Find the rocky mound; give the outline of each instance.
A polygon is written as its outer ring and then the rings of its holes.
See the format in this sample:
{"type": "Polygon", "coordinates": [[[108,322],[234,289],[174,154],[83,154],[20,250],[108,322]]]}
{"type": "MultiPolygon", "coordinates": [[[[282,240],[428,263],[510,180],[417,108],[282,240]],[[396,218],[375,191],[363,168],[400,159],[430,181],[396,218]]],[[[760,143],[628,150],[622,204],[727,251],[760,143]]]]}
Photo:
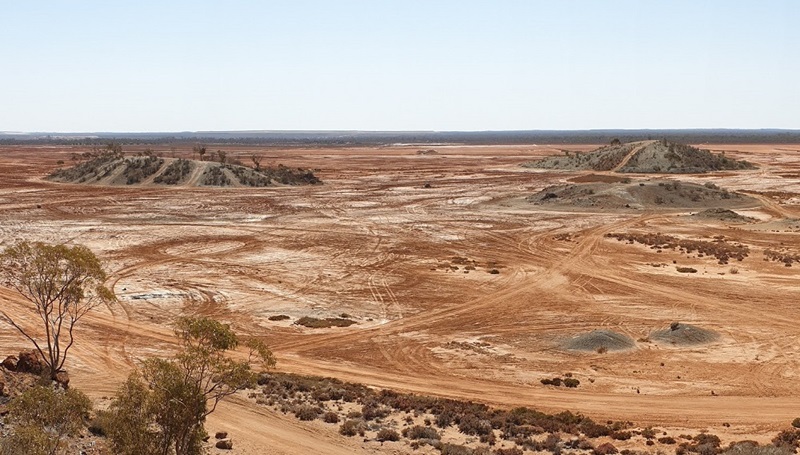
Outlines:
{"type": "Polygon", "coordinates": [[[749,162],[730,159],[721,154],[717,154],[687,145],[661,140],[659,141],[644,141],[621,144],[616,142],[588,153],[566,151],[564,156],[548,157],[535,162],[524,164],[525,167],[548,169],[579,170],[610,171],[625,173],[702,173],[721,170],[730,170],[753,169],[753,165],[749,162]]]}
{"type": "Polygon", "coordinates": [[[688,324],[673,322],[670,327],[660,330],[655,331],[650,335],[650,339],[657,342],[679,346],[689,346],[710,343],[717,340],[719,337],[715,332],[688,324]]]}
{"type": "Polygon", "coordinates": [[[282,166],[253,169],[240,164],[157,157],[152,154],[143,156],[125,157],[121,153],[109,152],[87,154],[84,160],[71,167],[56,170],[47,177],[48,180],[65,183],[120,185],[163,185],[231,187],[264,187],[274,185],[296,185],[317,184],[322,182],[309,170],[282,166]]]}
{"type": "Polygon", "coordinates": [[[690,183],[668,180],[655,179],[646,181],[625,181],[609,183],[603,182],[559,185],[548,187],[535,194],[528,196],[525,201],[533,204],[558,208],[634,209],[661,209],[723,207],[750,207],[758,205],[758,201],[752,197],[720,188],[712,184],[701,185],[690,183]]]}
{"type": "Polygon", "coordinates": [[[692,215],[693,217],[716,220],[735,223],[749,223],[758,221],[757,219],[745,216],[731,210],[722,208],[710,208],[692,215]]]}
{"type": "Polygon", "coordinates": [[[617,351],[630,349],[635,346],[634,340],[627,336],[613,331],[600,329],[602,330],[595,330],[575,336],[564,343],[564,347],[569,350],[582,351],[593,351],[597,352],[610,351],[617,351]]]}

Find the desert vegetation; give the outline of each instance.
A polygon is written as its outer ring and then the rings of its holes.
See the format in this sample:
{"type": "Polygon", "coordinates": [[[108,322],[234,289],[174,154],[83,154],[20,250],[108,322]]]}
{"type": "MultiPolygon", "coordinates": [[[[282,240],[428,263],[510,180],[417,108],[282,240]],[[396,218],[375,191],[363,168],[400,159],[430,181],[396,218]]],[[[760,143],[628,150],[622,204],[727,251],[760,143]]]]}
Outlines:
{"type": "Polygon", "coordinates": [[[342,327],[348,327],[357,323],[354,320],[344,317],[317,318],[308,316],[303,316],[296,321],[294,324],[309,328],[319,328],[342,327]]]}
{"type": "Polygon", "coordinates": [[[663,140],[623,143],[614,142],[588,153],[572,152],[567,151],[564,156],[554,156],[523,165],[534,168],[609,171],[628,173],[702,173],[723,170],[742,170],[755,168],[750,162],[729,159],[723,154],[717,154],[688,145],[663,140]]]}
{"type": "Polygon", "coordinates": [[[629,179],[612,180],[606,179],[591,179],[590,183],[565,184],[549,186],[526,198],[529,203],[545,206],[553,205],[563,207],[634,210],[651,209],[705,208],[711,205],[723,207],[738,207],[757,206],[759,202],[748,196],[720,188],[715,185],[701,185],[671,180],[658,180],[636,181],[629,179]]]}
{"type": "Polygon", "coordinates": [[[791,267],[793,263],[800,262],[800,253],[792,252],[785,249],[773,249],[769,248],[764,251],[765,260],[768,260],[783,263],[787,267],[791,267]]]}
{"type": "Polygon", "coordinates": [[[77,163],[71,167],[67,168],[58,169],[52,172],[49,176],[51,180],[66,182],[87,183],[99,180],[106,177],[116,170],[117,165],[122,161],[122,154],[121,149],[114,145],[109,144],[106,149],[87,152],[73,157],[77,163]]]}
{"type": "Polygon", "coordinates": [[[68,380],[63,374],[63,369],[75,340],[77,325],[86,314],[98,306],[114,303],[115,295],[103,284],[107,277],[100,261],[88,248],[81,246],[52,245],[41,243],[19,242],[6,248],[0,255],[0,277],[4,285],[16,290],[30,304],[32,312],[36,314],[41,322],[38,333],[26,328],[18,323],[19,315],[13,315],[4,310],[0,310],[4,320],[31,342],[46,366],[48,377],[66,384],[68,380]]]}
{"type": "Polygon", "coordinates": [[[142,158],[130,158],[125,160],[125,166],[123,172],[123,176],[126,180],[126,185],[136,184],[158,172],[164,164],[164,160],[154,155],[149,155],[142,158]]]}
{"type": "MultiPolygon", "coordinates": [[[[559,453],[620,453],[632,455],[640,452],[614,447],[616,441],[636,441],[657,451],[674,451],[683,454],[693,453],[714,455],[735,449],[745,442],[735,442],[723,447],[719,437],[709,433],[669,436],[667,432],[650,427],[638,427],[631,422],[619,421],[597,422],[583,415],[567,412],[547,414],[529,408],[497,409],[478,403],[402,393],[384,389],[380,390],[334,379],[275,372],[261,375],[258,381],[259,387],[249,395],[260,404],[305,421],[318,420],[337,427],[340,434],[349,437],[359,437],[380,442],[393,441],[413,449],[429,446],[443,454],[480,454],[495,455],[520,454],[529,451],[559,453]],[[455,435],[447,429],[456,429],[455,435]]],[[[766,451],[797,447],[800,430],[792,429],[778,435],[771,445],[763,446],[747,441],[756,449],[766,451]]],[[[558,387],[579,387],[580,381],[568,376],[542,379],[542,384],[558,387]]]]}
{"type": "Polygon", "coordinates": [[[299,168],[292,168],[280,164],[274,167],[260,165],[262,158],[258,157],[253,161],[255,168],[246,167],[236,158],[228,157],[226,152],[221,150],[208,154],[205,146],[196,146],[193,150],[193,154],[202,160],[196,161],[182,158],[166,159],[149,150],[136,156],[125,158],[120,145],[109,144],[106,148],[77,155],[73,159],[78,163],[71,167],[57,169],[47,177],[51,180],[61,182],[78,183],[139,185],[143,183],[153,176],[153,184],[174,185],[184,184],[195,169],[202,168],[199,183],[204,186],[232,186],[265,187],[278,184],[285,185],[311,185],[321,183],[320,179],[310,170],[299,168]]]}
{"type": "Polygon", "coordinates": [[[181,159],[177,159],[169,164],[159,175],[154,178],[154,183],[170,185],[175,185],[180,183],[186,179],[191,174],[193,167],[191,160],[181,159]]]}
{"type": "MultiPolygon", "coordinates": [[[[630,244],[637,243],[649,246],[655,250],[676,250],[686,254],[697,253],[698,257],[708,256],[716,258],[719,264],[727,264],[730,259],[741,261],[749,255],[749,246],[736,242],[730,242],[722,236],[715,237],[712,241],[683,239],[670,235],[658,233],[610,233],[605,236],[630,244]]],[[[684,273],[691,272],[690,270],[677,270],[684,273]]]]}

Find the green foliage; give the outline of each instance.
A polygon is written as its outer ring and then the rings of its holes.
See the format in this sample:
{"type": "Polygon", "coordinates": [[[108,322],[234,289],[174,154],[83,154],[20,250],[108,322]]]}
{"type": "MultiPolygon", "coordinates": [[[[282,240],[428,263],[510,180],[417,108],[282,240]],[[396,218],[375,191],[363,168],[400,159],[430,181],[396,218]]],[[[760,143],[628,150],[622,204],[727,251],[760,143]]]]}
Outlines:
{"type": "Polygon", "coordinates": [[[133,374],[120,389],[110,408],[108,433],[116,452],[125,455],[140,453],[194,455],[202,452],[202,441],[205,436],[204,423],[207,416],[215,410],[219,401],[241,389],[254,385],[258,377],[251,367],[258,362],[264,368],[275,366],[275,359],[270,350],[259,340],[246,340],[244,344],[251,350],[248,360],[235,361],[226,354],[239,346],[239,339],[229,326],[208,318],[182,318],[177,321],[175,332],[182,344],[182,350],[172,359],[149,358],[144,361],[140,374],[133,374]]]}
{"type": "Polygon", "coordinates": [[[57,372],[61,371],[70,349],[74,342],[74,327],[83,316],[98,305],[109,304],[115,300],[113,293],[103,285],[106,275],[98,258],[85,246],[50,245],[43,243],[19,242],[6,248],[0,256],[0,278],[4,284],[15,289],[32,304],[44,326],[45,339],[35,338],[20,326],[3,310],[2,315],[8,322],[33,343],[49,369],[50,377],[54,379],[57,372]]]}
{"type": "Polygon", "coordinates": [[[175,185],[182,181],[191,173],[193,166],[189,160],[183,159],[177,159],[168,165],[162,173],[155,177],[154,183],[161,183],[169,185],[175,185]]]}
{"type": "Polygon", "coordinates": [[[0,452],[4,455],[9,454],[52,454],[57,453],[64,437],[77,435],[84,426],[92,406],[88,397],[79,391],[72,389],[68,390],[58,389],[48,386],[36,386],[29,389],[12,401],[9,407],[9,417],[17,424],[14,436],[3,441],[0,452]]]}
{"type": "Polygon", "coordinates": [[[13,434],[7,437],[0,439],[0,455],[50,455],[57,452],[59,444],[59,440],[54,440],[45,432],[40,427],[32,426],[17,426],[13,434]]]}

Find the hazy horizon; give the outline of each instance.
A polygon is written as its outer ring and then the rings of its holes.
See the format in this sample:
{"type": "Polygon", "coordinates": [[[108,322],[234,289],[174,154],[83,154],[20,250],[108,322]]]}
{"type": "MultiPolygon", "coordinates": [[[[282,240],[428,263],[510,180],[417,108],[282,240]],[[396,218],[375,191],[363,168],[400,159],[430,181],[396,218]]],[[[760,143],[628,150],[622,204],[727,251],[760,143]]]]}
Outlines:
{"type": "Polygon", "coordinates": [[[800,92],[795,85],[800,63],[793,57],[800,46],[800,3],[792,1],[639,2],[451,1],[424,2],[326,1],[264,2],[247,1],[103,2],[95,0],[77,3],[13,2],[4,5],[5,25],[0,31],[0,49],[6,68],[0,74],[0,131],[77,133],[100,132],[305,131],[571,131],[617,129],[800,129],[800,92]]]}

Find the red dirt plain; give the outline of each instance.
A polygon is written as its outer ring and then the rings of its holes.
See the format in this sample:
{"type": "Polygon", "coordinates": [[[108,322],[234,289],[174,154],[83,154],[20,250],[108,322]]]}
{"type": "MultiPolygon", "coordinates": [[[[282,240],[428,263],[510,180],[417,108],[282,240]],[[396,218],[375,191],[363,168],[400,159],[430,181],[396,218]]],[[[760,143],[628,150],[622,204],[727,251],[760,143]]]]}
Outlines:
{"type": "MultiPolygon", "coordinates": [[[[262,165],[284,164],[314,169],[324,185],[254,189],[80,186],[46,182],[41,178],[84,147],[0,147],[0,239],[4,245],[19,239],[86,244],[105,260],[119,304],[87,316],[68,365],[74,384],[102,404],[143,355],[170,353],[174,345],[169,324],[179,314],[203,314],[231,323],[238,332],[263,337],[279,357],[278,370],[327,376],[405,391],[475,400],[503,407],[527,406],[546,411],[572,410],[600,420],[612,419],[671,428],[713,431],[724,439],[768,439],[800,414],[800,317],[798,268],[764,260],[764,249],[800,250],[800,145],[702,145],[757,164],[759,170],[665,177],[750,192],[764,207],[736,211],[762,220],[752,225],[688,217],[689,212],[557,212],[520,203],[520,198],[590,172],[549,172],[520,168],[519,164],[564,149],[590,151],[593,146],[409,146],[358,148],[308,148],[218,147],[246,162],[254,151],[265,156],[262,165]],[[750,246],[750,256],[723,266],[712,258],[618,242],[604,234],[658,232],[703,241],[719,235],[750,246]],[[576,353],[560,349],[564,338],[595,329],[611,329],[639,340],[633,350],[615,353],[576,353]],[[680,347],[649,343],[648,333],[668,326],[674,320],[717,331],[720,340],[707,345],[680,347]],[[359,323],[348,328],[306,329],[291,324],[301,316],[332,317],[349,313],[359,323]],[[578,389],[545,387],[538,380],[570,372],[582,382],[578,389]],[[677,273],[676,265],[697,268],[697,274],[677,273]],[[291,321],[269,321],[268,316],[289,314],[291,321]],[[437,149],[437,155],[417,155],[417,149],[437,149]]],[[[207,424],[208,431],[228,430],[242,453],[327,453],[385,453],[387,449],[337,435],[335,426],[301,422],[257,405],[242,394],[220,407],[207,424]]],[[[0,299],[6,309],[36,327],[32,316],[15,292],[0,287],[0,299]]],[[[1,354],[11,354],[28,345],[9,326],[0,331],[1,354]]],[[[190,146],[162,153],[190,157],[190,146]]]]}

